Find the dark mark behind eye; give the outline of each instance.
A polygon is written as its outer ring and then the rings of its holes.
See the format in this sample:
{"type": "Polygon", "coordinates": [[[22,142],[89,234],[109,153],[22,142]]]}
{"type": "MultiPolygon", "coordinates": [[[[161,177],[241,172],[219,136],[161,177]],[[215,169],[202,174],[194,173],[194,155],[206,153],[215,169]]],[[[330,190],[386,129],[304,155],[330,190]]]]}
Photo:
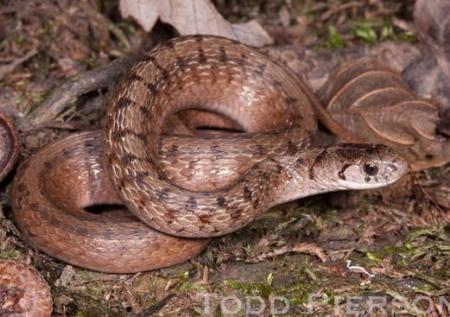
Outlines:
{"type": "Polygon", "coordinates": [[[338,173],[338,177],[343,180],[346,180],[345,174],[344,174],[347,169],[352,165],[350,164],[345,164],[342,168],[338,173]]]}
{"type": "Polygon", "coordinates": [[[321,162],[325,157],[328,152],[327,153],[327,149],[325,149],[316,156],[313,163],[310,168],[309,173],[309,175],[310,179],[314,179],[314,170],[315,166],[321,162]]]}

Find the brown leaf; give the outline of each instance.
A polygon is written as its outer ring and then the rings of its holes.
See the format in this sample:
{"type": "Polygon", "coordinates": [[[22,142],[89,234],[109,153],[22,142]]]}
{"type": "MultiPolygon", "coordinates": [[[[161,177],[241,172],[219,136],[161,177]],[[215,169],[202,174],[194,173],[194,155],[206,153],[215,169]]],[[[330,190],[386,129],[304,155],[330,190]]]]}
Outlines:
{"type": "Polygon", "coordinates": [[[173,26],[178,31],[180,35],[199,34],[208,34],[221,36],[236,40],[249,45],[256,46],[270,45],[273,41],[266,31],[254,20],[240,24],[232,24],[224,19],[209,0],[121,0],[119,6],[121,14],[124,18],[131,17],[135,19],[146,31],[150,31],[153,27],[158,19],[173,26]]]}

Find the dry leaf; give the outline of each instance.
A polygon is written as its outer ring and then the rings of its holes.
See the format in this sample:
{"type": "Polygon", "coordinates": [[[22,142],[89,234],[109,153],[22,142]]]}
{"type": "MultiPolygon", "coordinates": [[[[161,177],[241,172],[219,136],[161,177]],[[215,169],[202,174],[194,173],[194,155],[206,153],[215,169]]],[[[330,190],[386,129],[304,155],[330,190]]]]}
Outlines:
{"type": "Polygon", "coordinates": [[[119,6],[121,14],[124,18],[129,17],[133,18],[147,31],[151,30],[159,18],[162,22],[170,24],[178,31],[180,35],[199,34],[208,34],[221,36],[236,40],[249,45],[256,46],[261,46],[273,43],[273,41],[266,31],[254,20],[240,24],[232,24],[225,20],[217,11],[213,4],[208,0],[121,0],[119,6]]]}
{"type": "Polygon", "coordinates": [[[429,98],[435,99],[439,104],[442,110],[450,110],[450,92],[448,88],[448,83],[450,79],[450,44],[448,40],[450,35],[450,1],[446,0],[419,0],[416,2],[414,14],[415,25],[420,38],[424,43],[424,55],[421,61],[415,63],[405,70],[404,76],[407,80],[409,85],[420,95],[429,98]]]}

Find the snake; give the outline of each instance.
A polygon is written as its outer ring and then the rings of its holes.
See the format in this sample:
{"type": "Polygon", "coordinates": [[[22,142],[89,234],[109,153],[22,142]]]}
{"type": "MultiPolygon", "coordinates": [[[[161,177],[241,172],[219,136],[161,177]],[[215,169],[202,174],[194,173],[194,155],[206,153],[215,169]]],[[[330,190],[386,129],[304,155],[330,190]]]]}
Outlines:
{"type": "MultiPolygon", "coordinates": [[[[335,127],[302,80],[282,64],[258,50],[234,41],[214,36],[185,36],[163,43],[142,57],[116,87],[109,101],[103,130],[74,133],[41,149],[20,165],[11,188],[11,201],[14,218],[24,237],[30,245],[54,257],[76,266],[111,273],[127,273],[151,270],[183,262],[200,253],[212,237],[220,236],[240,229],[273,206],[289,201],[330,191],[377,188],[391,184],[408,172],[408,164],[400,155],[388,147],[378,144],[345,143],[322,147],[309,146],[317,127],[317,117],[330,130],[348,138],[346,131],[335,127]],[[203,126],[213,130],[200,131],[203,126]],[[175,128],[167,129],[171,121],[175,128]]],[[[31,300],[43,309],[29,316],[49,316],[51,312],[51,297],[43,279],[32,269],[20,263],[2,260],[0,266],[3,278],[0,282],[1,308],[13,312],[26,310],[31,300]],[[36,293],[32,300],[28,292],[36,293]]]]}
{"type": "MultiPolygon", "coordinates": [[[[142,221],[155,230],[180,237],[201,238],[221,236],[242,228],[273,206],[296,199],[330,191],[375,188],[385,186],[397,180],[407,172],[408,164],[396,153],[384,145],[362,144],[344,144],[323,148],[309,148],[310,139],[317,126],[315,116],[323,114],[305,84],[291,71],[280,62],[255,49],[238,42],[220,37],[195,35],[176,38],[161,44],[145,55],[130,70],[125,78],[118,85],[108,103],[103,133],[103,149],[109,175],[125,206],[142,221]],[[170,155],[173,159],[169,160],[160,155],[161,142],[165,123],[170,116],[188,109],[208,112],[225,117],[234,122],[246,133],[204,138],[197,147],[195,138],[186,137],[173,144],[170,155]],[[192,171],[195,164],[204,166],[206,171],[228,170],[213,162],[223,160],[244,161],[247,169],[239,172],[233,183],[210,190],[183,187],[172,180],[164,171],[165,162],[179,171],[192,171]],[[250,148],[255,149],[259,156],[253,160],[250,148]],[[193,149],[195,153],[187,151],[186,147],[193,149]]],[[[186,177],[194,178],[187,172],[186,177]]]]}

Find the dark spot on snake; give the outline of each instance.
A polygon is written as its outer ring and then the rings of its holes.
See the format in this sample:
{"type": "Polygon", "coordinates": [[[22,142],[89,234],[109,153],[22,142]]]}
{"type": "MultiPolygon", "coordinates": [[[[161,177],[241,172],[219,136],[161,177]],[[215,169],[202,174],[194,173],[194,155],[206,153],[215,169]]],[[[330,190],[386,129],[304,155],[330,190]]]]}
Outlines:
{"type": "Polygon", "coordinates": [[[197,203],[197,199],[196,201],[195,197],[191,196],[188,200],[186,205],[185,208],[190,211],[194,211],[196,210],[198,206],[197,203]]]}
{"type": "Polygon", "coordinates": [[[120,97],[117,102],[117,109],[123,109],[130,106],[134,105],[134,101],[126,97],[120,97]]]}
{"type": "MultiPolygon", "coordinates": [[[[99,144],[99,143],[92,139],[89,139],[84,142],[85,149],[86,147],[88,150],[97,149],[97,147],[99,144]]],[[[64,151],[66,151],[65,149],[64,151]]]]}
{"type": "Polygon", "coordinates": [[[360,149],[362,148],[358,148],[348,147],[350,148],[340,149],[336,149],[336,154],[337,154],[343,158],[346,159],[353,159],[357,157],[361,157],[363,155],[367,153],[367,151],[360,149]]]}
{"type": "Polygon", "coordinates": [[[129,164],[133,161],[139,158],[132,154],[126,154],[121,157],[121,162],[122,160],[123,164],[127,165],[129,164]]]}
{"type": "Polygon", "coordinates": [[[134,133],[134,136],[143,142],[146,143],[146,135],[143,133],[134,133]]]}
{"type": "Polygon", "coordinates": [[[146,205],[146,203],[144,199],[140,198],[137,202],[137,204],[138,204],[140,208],[144,208],[146,205]]]}
{"type": "Polygon", "coordinates": [[[366,176],[365,179],[366,184],[367,183],[370,182],[370,176],[366,176]]]}
{"type": "Polygon", "coordinates": [[[175,209],[169,208],[168,207],[167,212],[165,215],[168,220],[169,223],[169,220],[171,224],[175,219],[175,216],[177,212],[175,209]]]}
{"type": "Polygon", "coordinates": [[[257,144],[256,149],[256,153],[259,157],[260,156],[264,155],[266,151],[263,145],[261,144],[257,144]]]}
{"type": "Polygon", "coordinates": [[[205,64],[207,61],[206,56],[205,56],[203,48],[199,48],[198,51],[198,62],[201,64],[205,64]]]}
{"type": "Polygon", "coordinates": [[[288,96],[285,98],[285,102],[289,105],[290,105],[297,102],[298,99],[294,97],[288,96]]]}
{"type": "Polygon", "coordinates": [[[198,218],[202,224],[209,224],[210,222],[209,216],[207,215],[200,215],[198,218]]]}
{"type": "Polygon", "coordinates": [[[309,171],[309,175],[310,179],[314,179],[314,170],[315,166],[321,162],[325,157],[328,152],[327,153],[327,149],[325,149],[316,156],[313,163],[310,167],[309,171]]]}
{"type": "Polygon", "coordinates": [[[155,191],[157,196],[159,200],[166,200],[168,197],[169,190],[168,188],[164,188],[161,190],[157,190],[155,191]]]}
{"type": "Polygon", "coordinates": [[[225,47],[221,46],[219,49],[220,55],[219,54],[219,59],[221,63],[226,63],[228,61],[228,57],[226,52],[225,47]]]}
{"type": "Polygon", "coordinates": [[[257,66],[256,64],[256,69],[255,74],[260,75],[258,76],[263,76],[266,70],[266,65],[264,64],[258,64],[257,66]]]}
{"type": "Polygon", "coordinates": [[[224,207],[226,202],[226,200],[223,196],[219,196],[217,199],[217,203],[219,207],[224,207]]]}
{"type": "Polygon", "coordinates": [[[210,148],[212,152],[215,156],[216,159],[222,159],[225,153],[218,144],[212,144],[210,148]]]}
{"type": "Polygon", "coordinates": [[[177,55],[176,60],[175,62],[178,67],[181,68],[185,65],[185,62],[183,58],[179,56],[178,57],[177,55]]]}
{"type": "Polygon", "coordinates": [[[236,209],[235,211],[231,212],[230,217],[233,219],[241,218],[240,217],[243,211],[242,209],[236,209]]]}
{"type": "Polygon", "coordinates": [[[158,91],[156,88],[156,86],[152,83],[146,83],[147,88],[148,88],[152,95],[157,95],[158,91]]]}
{"type": "Polygon", "coordinates": [[[127,181],[126,178],[121,178],[118,183],[119,188],[121,189],[125,187],[127,181]]]}
{"type": "Polygon", "coordinates": [[[175,156],[179,148],[179,146],[177,144],[173,144],[170,148],[168,154],[168,156],[173,157],[175,156]]]}
{"type": "Polygon", "coordinates": [[[298,150],[298,148],[296,144],[292,141],[288,141],[287,148],[287,154],[292,155],[296,154],[298,150]]]}
{"type": "Polygon", "coordinates": [[[280,89],[282,87],[282,83],[278,80],[273,80],[272,83],[273,87],[278,88],[276,89],[280,89]]]}
{"type": "Polygon", "coordinates": [[[85,236],[89,235],[89,230],[87,228],[79,226],[78,225],[75,229],[80,235],[85,236]]]}
{"type": "Polygon", "coordinates": [[[149,113],[149,109],[148,108],[144,106],[140,106],[139,111],[140,109],[140,111],[143,115],[143,116],[147,117],[149,113]]]}
{"type": "Polygon", "coordinates": [[[49,161],[45,161],[43,164],[46,169],[50,169],[53,165],[53,162],[49,161]]]}
{"type": "Polygon", "coordinates": [[[26,191],[25,190],[26,186],[22,183],[21,183],[17,186],[17,190],[20,192],[26,191]]]}
{"type": "Polygon", "coordinates": [[[61,225],[61,221],[58,218],[54,217],[50,217],[49,221],[49,225],[51,225],[53,227],[57,227],[61,225]]]}
{"type": "Polygon", "coordinates": [[[203,39],[204,39],[202,35],[198,34],[196,34],[192,36],[195,40],[195,41],[199,42],[199,43],[203,41],[203,39]]]}
{"type": "MultiPolygon", "coordinates": [[[[161,76],[163,80],[167,79],[169,77],[169,73],[164,67],[160,65],[155,57],[151,55],[145,55],[143,59],[145,61],[151,63],[161,72],[161,76]]],[[[147,85],[148,87],[148,82],[147,85]]]]}
{"type": "Polygon", "coordinates": [[[143,57],[143,61],[147,62],[151,62],[152,63],[156,61],[155,57],[151,55],[144,55],[143,57]]]}
{"type": "Polygon", "coordinates": [[[130,81],[137,81],[141,82],[145,80],[144,79],[141,75],[135,73],[131,73],[128,77],[127,79],[130,81]]]}
{"type": "Polygon", "coordinates": [[[243,53],[241,53],[241,59],[240,57],[237,61],[239,65],[239,66],[244,67],[246,63],[248,57],[247,54],[243,53]]]}
{"type": "Polygon", "coordinates": [[[247,185],[245,185],[243,193],[243,196],[245,200],[250,200],[252,197],[253,192],[251,191],[247,185]]]}
{"type": "Polygon", "coordinates": [[[38,210],[40,207],[40,205],[36,202],[31,202],[30,204],[30,208],[34,210],[38,210]]]}
{"type": "Polygon", "coordinates": [[[304,161],[304,159],[302,158],[298,158],[296,161],[296,165],[298,166],[303,165],[304,161]]]}
{"type": "MultiPolygon", "coordinates": [[[[64,149],[62,153],[63,157],[66,159],[67,159],[71,156],[72,152],[72,151],[67,150],[69,149],[64,149]]],[[[89,148],[87,145],[86,147],[89,152],[89,148]]]]}
{"type": "Polygon", "coordinates": [[[136,172],[136,174],[135,178],[137,183],[142,186],[144,183],[144,179],[150,175],[148,174],[150,173],[146,172],[138,171],[140,172],[136,172]]]}

